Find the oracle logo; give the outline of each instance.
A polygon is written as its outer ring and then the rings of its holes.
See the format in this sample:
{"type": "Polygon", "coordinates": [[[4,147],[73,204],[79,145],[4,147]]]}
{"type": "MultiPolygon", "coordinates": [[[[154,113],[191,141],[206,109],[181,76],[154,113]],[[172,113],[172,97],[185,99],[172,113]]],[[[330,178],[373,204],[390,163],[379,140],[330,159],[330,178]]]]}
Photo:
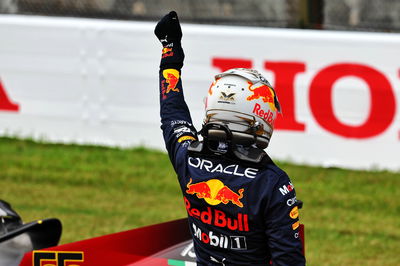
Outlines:
{"type": "MultiPolygon", "coordinates": [[[[313,116],[320,127],[331,133],[345,138],[362,139],[375,137],[383,133],[393,122],[396,112],[396,104],[394,90],[386,75],[374,67],[359,63],[350,63],[344,62],[333,64],[318,70],[312,78],[308,88],[308,101],[310,110],[313,116]],[[367,84],[370,96],[370,106],[368,115],[364,122],[359,125],[354,125],[346,124],[337,117],[334,111],[333,100],[333,87],[334,83],[345,77],[354,77],[362,80],[367,84]]],[[[295,87],[294,82],[297,75],[306,71],[306,63],[293,61],[264,61],[264,69],[273,73],[275,81],[274,88],[277,92],[279,99],[284,111],[284,116],[279,116],[275,123],[275,129],[279,130],[302,131],[306,130],[306,124],[297,120],[295,108],[295,87]]],[[[253,64],[252,60],[236,58],[218,58],[216,57],[212,59],[212,66],[218,68],[222,72],[235,67],[253,68],[253,64]]]]}
{"type": "Polygon", "coordinates": [[[0,81],[0,111],[7,111],[18,112],[19,110],[19,106],[17,103],[13,103],[8,96],[1,80],[0,81]]]}

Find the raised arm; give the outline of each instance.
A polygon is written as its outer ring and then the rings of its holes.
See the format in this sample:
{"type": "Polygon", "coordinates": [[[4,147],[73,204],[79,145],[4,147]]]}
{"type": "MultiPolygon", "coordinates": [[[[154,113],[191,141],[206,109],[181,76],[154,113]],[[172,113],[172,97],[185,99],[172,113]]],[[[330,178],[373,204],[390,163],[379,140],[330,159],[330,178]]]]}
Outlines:
{"type": "Polygon", "coordinates": [[[178,152],[184,153],[184,149],[179,149],[187,147],[190,141],[197,139],[196,131],[192,124],[190,113],[184,98],[181,76],[181,68],[183,67],[184,53],[181,45],[182,33],[178,17],[175,11],[171,11],[160,20],[156,26],[155,30],[155,34],[163,46],[159,73],[160,105],[161,127],[163,131],[163,135],[170,158],[176,170],[178,161],[178,152]]]}

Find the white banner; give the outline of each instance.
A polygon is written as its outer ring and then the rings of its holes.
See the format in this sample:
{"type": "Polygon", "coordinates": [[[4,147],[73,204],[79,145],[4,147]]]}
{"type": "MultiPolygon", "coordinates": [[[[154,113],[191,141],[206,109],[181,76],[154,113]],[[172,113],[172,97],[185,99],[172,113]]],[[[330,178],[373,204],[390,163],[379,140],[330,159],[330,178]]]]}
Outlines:
{"type": "MultiPolygon", "coordinates": [[[[215,74],[233,67],[247,67],[257,69],[267,77],[276,89],[283,108],[283,115],[277,122],[275,131],[268,150],[273,158],[300,163],[351,168],[400,170],[400,112],[398,106],[400,94],[400,34],[340,32],[219,26],[182,24],[184,35],[182,43],[186,56],[182,76],[186,99],[191,110],[194,123],[200,129],[203,117],[203,100],[215,74]]],[[[158,148],[164,148],[159,121],[158,68],[161,52],[161,46],[153,33],[155,23],[141,22],[129,22],[67,18],[57,18],[1,15],[0,20],[0,135],[30,137],[55,142],[66,142],[126,146],[142,145],[158,148]]]]}

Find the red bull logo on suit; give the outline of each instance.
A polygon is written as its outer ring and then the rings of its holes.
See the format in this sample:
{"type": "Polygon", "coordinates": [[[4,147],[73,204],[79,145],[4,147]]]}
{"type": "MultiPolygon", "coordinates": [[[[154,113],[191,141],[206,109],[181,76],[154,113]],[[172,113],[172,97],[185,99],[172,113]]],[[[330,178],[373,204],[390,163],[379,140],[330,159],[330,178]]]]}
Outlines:
{"type": "Polygon", "coordinates": [[[204,210],[199,209],[192,207],[188,199],[184,196],[185,205],[188,215],[202,222],[202,223],[212,225],[223,228],[226,228],[233,231],[246,231],[246,232],[250,230],[249,225],[249,219],[248,214],[242,213],[238,213],[232,217],[227,214],[223,211],[208,207],[204,210]]]}
{"type": "Polygon", "coordinates": [[[232,190],[222,182],[217,179],[211,179],[207,181],[195,183],[193,184],[191,178],[188,184],[187,183],[187,188],[186,193],[190,194],[195,195],[200,199],[204,199],[208,204],[213,205],[217,205],[221,203],[226,204],[230,202],[235,205],[242,208],[244,204],[240,200],[243,196],[244,189],[242,188],[236,192],[232,190]]]}
{"type": "Polygon", "coordinates": [[[162,58],[169,57],[169,56],[173,56],[174,52],[173,54],[172,48],[164,47],[162,50],[162,58]]]}
{"type": "Polygon", "coordinates": [[[176,88],[177,85],[179,81],[180,75],[178,70],[174,69],[166,69],[164,70],[163,71],[163,76],[168,84],[166,91],[167,94],[171,91],[179,92],[179,88],[176,88]]]}
{"type": "Polygon", "coordinates": [[[164,79],[161,82],[161,91],[163,101],[167,98],[167,94],[171,92],[171,91],[178,92],[180,91],[178,87],[177,86],[180,78],[180,74],[178,70],[174,69],[164,69],[162,73],[164,79]]]}

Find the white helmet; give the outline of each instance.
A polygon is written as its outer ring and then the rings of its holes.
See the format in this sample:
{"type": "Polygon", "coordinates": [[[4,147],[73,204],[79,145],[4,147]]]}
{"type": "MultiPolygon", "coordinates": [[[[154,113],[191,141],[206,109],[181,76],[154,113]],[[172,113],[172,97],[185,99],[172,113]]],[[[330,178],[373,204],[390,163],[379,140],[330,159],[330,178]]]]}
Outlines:
{"type": "Polygon", "coordinates": [[[205,125],[214,123],[221,124],[229,128],[233,137],[237,139],[248,139],[243,143],[252,143],[263,149],[267,147],[273,132],[274,124],[277,114],[281,112],[280,104],[274,90],[270,84],[260,73],[255,70],[240,68],[234,68],[217,75],[214,80],[209,89],[205,104],[205,116],[204,123],[205,125]]]}

